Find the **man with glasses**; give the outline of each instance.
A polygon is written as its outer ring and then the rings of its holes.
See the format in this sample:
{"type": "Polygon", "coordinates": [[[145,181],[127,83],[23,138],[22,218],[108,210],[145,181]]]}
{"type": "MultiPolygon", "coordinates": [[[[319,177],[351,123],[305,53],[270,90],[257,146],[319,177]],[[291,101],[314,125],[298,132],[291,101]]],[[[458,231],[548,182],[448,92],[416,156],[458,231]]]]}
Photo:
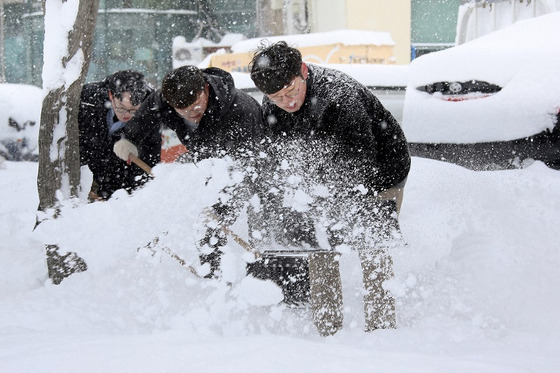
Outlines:
{"type": "MultiPolygon", "coordinates": [[[[166,126],[175,131],[180,140],[187,149],[187,153],[181,160],[195,162],[203,159],[229,156],[242,164],[246,170],[251,167],[264,132],[260,104],[248,94],[236,88],[231,74],[218,68],[208,68],[201,70],[194,66],[183,66],[171,71],[164,77],[161,90],[154,91],[141,106],[134,117],[125,128],[124,138],[115,144],[114,151],[123,160],[128,161],[131,154],[138,155],[138,146],[156,141],[160,138],[160,129],[166,126]]],[[[209,228],[199,243],[201,253],[201,263],[210,263],[210,269],[205,277],[218,277],[221,253],[220,248],[226,244],[226,237],[222,230],[209,228]]],[[[237,190],[224,192],[237,195],[231,199],[230,205],[220,204],[215,205],[213,212],[225,225],[232,224],[245,201],[241,194],[247,194],[237,190]]]]}
{"type": "MultiPolygon", "coordinates": [[[[300,52],[283,41],[259,48],[249,66],[251,77],[257,88],[265,94],[262,105],[263,115],[272,139],[269,153],[278,158],[277,169],[271,168],[277,177],[268,176],[268,180],[281,180],[282,175],[286,176],[287,184],[278,188],[285,190],[270,197],[268,201],[276,200],[277,206],[268,208],[270,216],[267,221],[282,229],[277,233],[288,236],[293,245],[301,238],[301,247],[319,247],[318,229],[323,230],[331,250],[342,244],[357,251],[361,261],[365,291],[364,299],[365,331],[383,328],[394,328],[396,324],[393,297],[383,286],[383,282],[392,276],[392,264],[388,251],[395,238],[400,236],[397,215],[402,199],[402,192],[411,165],[407,141],[398,123],[368,88],[342,72],[328,68],[304,63],[300,52]],[[285,198],[307,191],[305,207],[297,203],[287,212],[285,198]],[[277,211],[283,211],[279,218],[277,211]],[[321,189],[317,185],[327,186],[321,189]]],[[[276,242],[283,238],[274,237],[276,242]]]]}
{"type": "MultiPolygon", "coordinates": [[[[131,70],[123,70],[109,76],[100,82],[85,84],[82,90],[79,117],[80,156],[82,165],[87,165],[93,174],[93,181],[89,196],[90,201],[108,199],[117,189],[124,189],[130,192],[147,180],[146,175],[136,166],[122,162],[113,152],[113,146],[121,137],[127,124],[134,115],[143,101],[153,90],[147,83],[142,73],[131,70]]],[[[160,160],[161,144],[147,143],[139,150],[143,158],[149,165],[155,165],[160,160]]]]}

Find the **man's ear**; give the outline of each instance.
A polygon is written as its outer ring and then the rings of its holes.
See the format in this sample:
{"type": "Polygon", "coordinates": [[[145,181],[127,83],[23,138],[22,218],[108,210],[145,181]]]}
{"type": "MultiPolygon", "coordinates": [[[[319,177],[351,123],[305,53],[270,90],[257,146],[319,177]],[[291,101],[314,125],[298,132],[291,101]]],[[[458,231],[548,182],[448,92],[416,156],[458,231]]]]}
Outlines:
{"type": "Polygon", "coordinates": [[[113,101],[114,98],[112,92],[109,90],[108,92],[109,100],[112,101],[113,101]]]}
{"type": "Polygon", "coordinates": [[[304,62],[302,62],[301,69],[301,73],[304,80],[307,79],[308,75],[308,67],[306,63],[304,62]]]}

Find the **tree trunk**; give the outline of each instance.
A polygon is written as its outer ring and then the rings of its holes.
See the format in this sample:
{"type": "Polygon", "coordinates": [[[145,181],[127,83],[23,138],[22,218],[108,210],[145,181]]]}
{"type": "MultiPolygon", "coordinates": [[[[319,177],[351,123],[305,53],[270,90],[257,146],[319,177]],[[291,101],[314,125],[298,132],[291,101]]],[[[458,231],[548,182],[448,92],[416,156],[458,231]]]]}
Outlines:
{"type": "Polygon", "coordinates": [[[62,201],[78,195],[80,180],[80,166],[78,124],[78,117],[81,89],[86,77],[93,49],[94,32],[100,0],[49,0],[49,4],[59,2],[51,7],[44,3],[45,13],[45,61],[43,69],[43,88],[47,93],[43,100],[39,136],[39,165],[37,181],[39,200],[39,210],[56,209],[62,201]],[[52,22],[65,16],[61,9],[75,1],[79,1],[75,22],[72,29],[68,31],[66,39],[58,40],[56,32],[49,33],[46,22],[52,22]],[[65,43],[67,47],[64,56],[47,55],[47,48],[65,43]],[[79,76],[71,77],[78,62],[79,76]],[[58,86],[50,86],[46,79],[57,82],[58,86]],[[53,63],[59,67],[49,71],[53,63]],[[56,61],[48,60],[49,56],[58,60],[56,61]]]}
{"type": "Polygon", "coordinates": [[[200,36],[211,40],[215,42],[219,42],[221,40],[225,33],[220,26],[211,8],[208,0],[197,0],[197,7],[198,17],[197,22],[199,26],[199,29],[193,40],[197,40],[200,36]]]}

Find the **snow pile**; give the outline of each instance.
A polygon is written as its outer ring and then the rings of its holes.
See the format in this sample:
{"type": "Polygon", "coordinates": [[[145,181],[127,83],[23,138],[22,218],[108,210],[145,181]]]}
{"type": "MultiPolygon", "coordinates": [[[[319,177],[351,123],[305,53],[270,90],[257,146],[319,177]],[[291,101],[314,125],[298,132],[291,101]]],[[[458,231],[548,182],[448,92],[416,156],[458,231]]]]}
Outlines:
{"type": "Polygon", "coordinates": [[[388,32],[352,30],[336,30],[334,31],[320,32],[305,34],[301,34],[274,36],[254,38],[243,41],[233,44],[231,48],[234,53],[251,52],[255,51],[261,44],[263,40],[267,43],[274,43],[280,41],[286,41],[290,46],[299,47],[303,47],[325,45],[335,44],[350,45],[389,45],[391,46],[395,44],[388,32]]]}
{"type": "MultiPolygon", "coordinates": [[[[5,197],[0,209],[0,295],[0,355],[0,370],[12,372],[40,371],[184,371],[224,372],[247,371],[370,371],[373,365],[378,371],[459,372],[483,371],[492,372],[530,371],[555,372],[560,368],[557,351],[560,346],[560,325],[557,320],[560,254],[555,233],[560,207],[560,174],[537,162],[523,170],[476,172],[445,163],[415,158],[405,193],[400,222],[408,245],[393,252],[396,276],[389,285],[397,300],[399,329],[363,334],[359,262],[351,250],[342,254],[340,263],[345,301],[344,330],[325,340],[316,334],[307,308],[292,309],[281,303],[279,289],[271,283],[244,277],[247,253],[230,240],[226,255],[227,283],[197,278],[187,267],[202,271],[193,245],[201,219],[199,213],[216,199],[221,188],[239,179],[239,175],[228,173],[229,161],[207,161],[194,165],[163,164],[154,168],[155,179],[132,196],[120,192],[109,202],[89,204],[78,200],[64,207],[60,219],[44,222],[31,234],[37,203],[35,187],[36,164],[6,162],[7,168],[0,171],[0,189],[5,197]],[[46,278],[44,243],[55,243],[82,256],[88,262],[88,271],[71,276],[55,287],[46,278]],[[168,250],[185,261],[183,266],[168,250]]],[[[248,234],[242,222],[233,227],[241,236],[248,234]]]]}

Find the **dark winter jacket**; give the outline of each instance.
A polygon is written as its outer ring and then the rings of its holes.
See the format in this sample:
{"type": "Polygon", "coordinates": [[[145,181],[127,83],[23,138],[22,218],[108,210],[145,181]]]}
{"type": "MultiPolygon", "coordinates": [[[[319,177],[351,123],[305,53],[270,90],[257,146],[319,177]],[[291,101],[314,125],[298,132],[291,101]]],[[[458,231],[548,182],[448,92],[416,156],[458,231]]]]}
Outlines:
{"type": "Polygon", "coordinates": [[[160,137],[160,129],[166,126],[175,131],[179,139],[186,147],[191,157],[195,160],[226,155],[235,156],[238,150],[242,150],[246,146],[253,146],[263,134],[262,112],[257,101],[247,94],[235,88],[232,76],[226,71],[216,68],[208,68],[203,70],[204,76],[209,86],[209,96],[208,107],[197,128],[193,129],[187,125],[183,119],[166,100],[160,90],[153,93],[146,99],[134,117],[128,124],[125,130],[125,137],[136,145],[154,141],[160,137]]]}
{"type": "MultiPolygon", "coordinates": [[[[87,165],[93,174],[93,180],[99,187],[97,193],[100,197],[108,198],[117,190],[123,188],[129,191],[142,184],[146,179],[141,177],[146,175],[139,167],[133,164],[129,165],[117,157],[113,151],[113,144],[120,139],[124,129],[119,130],[110,136],[108,128],[108,116],[112,110],[108,95],[108,88],[104,82],[97,82],[84,85],[81,95],[81,100],[78,120],[79,124],[80,154],[81,164],[87,165]]],[[[152,166],[159,162],[161,149],[161,139],[158,141],[145,144],[139,148],[139,157],[147,163],[152,166]]],[[[112,121],[118,121],[115,115],[112,121]]]]}
{"type": "Polygon", "coordinates": [[[410,168],[410,159],[407,142],[400,125],[369,89],[342,72],[336,70],[309,64],[309,75],[307,81],[307,92],[303,106],[296,113],[289,113],[278,107],[265,96],[262,109],[271,136],[275,142],[286,142],[293,139],[302,139],[307,143],[307,147],[318,154],[327,151],[321,162],[332,169],[324,169],[323,172],[335,173],[346,177],[346,182],[350,182],[354,185],[362,184],[371,191],[381,191],[393,187],[406,179],[410,168]]]}

